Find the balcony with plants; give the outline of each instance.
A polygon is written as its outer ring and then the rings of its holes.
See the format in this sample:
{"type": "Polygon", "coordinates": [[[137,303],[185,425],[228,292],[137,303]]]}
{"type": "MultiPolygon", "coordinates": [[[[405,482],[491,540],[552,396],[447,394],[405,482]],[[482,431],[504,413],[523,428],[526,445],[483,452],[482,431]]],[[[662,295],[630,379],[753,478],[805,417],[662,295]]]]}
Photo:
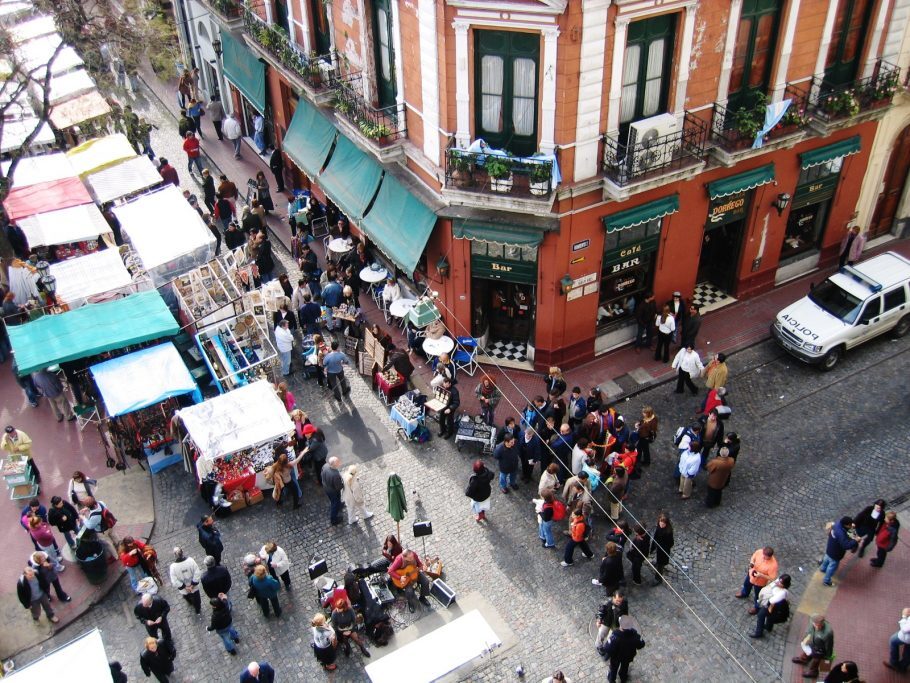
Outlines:
{"type": "Polygon", "coordinates": [[[216,18],[221,26],[229,31],[233,31],[242,27],[244,22],[244,4],[235,0],[199,0],[200,4],[206,7],[216,18]]]}
{"type": "Polygon", "coordinates": [[[814,79],[811,89],[812,96],[811,103],[820,132],[827,132],[830,127],[842,122],[850,122],[858,118],[870,118],[891,105],[893,97],[900,87],[900,68],[880,59],[876,64],[871,75],[846,84],[835,85],[823,80],[814,79]]]}
{"type": "Polygon", "coordinates": [[[382,108],[373,107],[363,95],[362,78],[361,73],[353,73],[334,80],[331,85],[333,96],[332,105],[338,115],[363,137],[382,150],[395,147],[406,139],[407,133],[405,112],[403,104],[396,104],[382,108]]]}
{"type": "Polygon", "coordinates": [[[446,165],[445,184],[446,188],[471,192],[531,199],[548,199],[556,186],[553,180],[553,160],[543,157],[519,157],[496,155],[483,152],[474,152],[451,146],[446,149],[446,165]]]}
{"type": "Polygon", "coordinates": [[[287,32],[280,26],[268,24],[247,6],[243,8],[243,23],[247,35],[255,47],[266,56],[269,62],[282,69],[293,83],[299,87],[308,89],[314,93],[330,93],[332,85],[339,72],[339,62],[336,54],[318,55],[314,52],[307,54],[291,40],[287,32]]]}
{"type": "Polygon", "coordinates": [[[625,188],[653,181],[656,186],[663,180],[668,182],[680,172],[690,168],[695,169],[703,165],[709,126],[705,122],[689,112],[685,112],[680,130],[663,135],[647,136],[630,144],[621,142],[620,133],[604,135],[603,169],[606,179],[618,190],[612,194],[622,195],[625,188]]]}

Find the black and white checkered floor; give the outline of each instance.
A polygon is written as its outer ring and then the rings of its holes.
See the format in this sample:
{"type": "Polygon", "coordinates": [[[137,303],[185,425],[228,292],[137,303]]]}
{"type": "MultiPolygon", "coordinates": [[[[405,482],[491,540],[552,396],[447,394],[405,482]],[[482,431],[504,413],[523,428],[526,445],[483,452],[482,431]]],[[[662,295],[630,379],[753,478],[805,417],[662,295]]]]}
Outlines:
{"type": "Polygon", "coordinates": [[[718,309],[738,301],[725,292],[709,282],[703,282],[696,285],[691,300],[692,303],[699,306],[702,314],[709,311],[718,309]]]}
{"type": "Polygon", "coordinates": [[[527,347],[525,343],[509,341],[493,341],[486,346],[485,350],[488,355],[496,359],[513,361],[522,363],[527,361],[526,352],[527,347]]]}

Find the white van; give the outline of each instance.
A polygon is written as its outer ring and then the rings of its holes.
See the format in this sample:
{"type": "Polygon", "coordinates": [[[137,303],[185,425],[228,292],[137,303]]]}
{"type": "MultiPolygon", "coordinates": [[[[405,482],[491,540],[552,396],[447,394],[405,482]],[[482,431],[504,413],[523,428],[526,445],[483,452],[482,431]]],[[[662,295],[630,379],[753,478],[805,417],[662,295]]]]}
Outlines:
{"type": "Polygon", "coordinates": [[[897,337],[903,337],[910,329],[910,260],[894,252],[887,252],[852,266],[846,266],[820,284],[813,287],[809,294],[778,313],[771,327],[771,335],[789,353],[806,363],[817,364],[824,370],[830,370],[838,363],[845,351],[890,330],[897,337]]]}

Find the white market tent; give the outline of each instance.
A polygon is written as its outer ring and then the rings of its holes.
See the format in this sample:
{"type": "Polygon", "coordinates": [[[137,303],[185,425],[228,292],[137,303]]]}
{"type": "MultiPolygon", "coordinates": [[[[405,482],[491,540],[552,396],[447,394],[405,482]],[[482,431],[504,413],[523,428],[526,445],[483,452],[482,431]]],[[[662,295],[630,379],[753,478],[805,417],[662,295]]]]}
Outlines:
{"type": "Polygon", "coordinates": [[[122,162],[98,172],[89,174],[84,181],[95,200],[101,204],[148,189],[162,182],[162,177],[150,159],[144,154],[122,162]]]}
{"type": "Polygon", "coordinates": [[[47,681],[60,681],[73,680],[74,672],[78,672],[78,679],[95,683],[112,683],[108,660],[100,630],[95,629],[50,652],[39,659],[10,674],[3,680],[15,683],[47,683],[47,681]]]}
{"type": "MultiPolygon", "coordinates": [[[[96,85],[94,81],[84,69],[78,69],[68,73],[52,75],[50,81],[49,104],[55,105],[77,96],[95,89],[96,85]]],[[[40,99],[44,96],[43,87],[36,83],[32,83],[32,90],[36,98],[40,99]]]]}
{"type": "Polygon", "coordinates": [[[121,235],[141,261],[156,286],[164,285],[175,277],[207,262],[214,257],[215,238],[200,216],[189,204],[177,188],[169,184],[162,189],[139,197],[125,204],[115,207],[113,211],[121,225],[121,235]]]}
{"type": "Polygon", "coordinates": [[[42,15],[17,24],[9,29],[9,33],[15,43],[19,44],[38,37],[53,34],[57,32],[56,25],[52,16],[42,15]]]}
{"type": "Polygon", "coordinates": [[[200,455],[197,461],[197,469],[200,480],[213,469],[213,461],[242,449],[261,444],[291,433],[294,427],[282,402],[269,382],[262,380],[238,388],[177,412],[200,455]]]}
{"type": "MultiPolygon", "coordinates": [[[[64,41],[59,34],[55,33],[23,42],[17,49],[18,54],[24,65],[25,70],[40,78],[45,73],[47,64],[54,56],[55,50],[64,41]]],[[[51,66],[51,74],[57,74],[62,73],[83,65],[83,61],[71,46],[64,46],[57,54],[51,66]]]]}
{"type": "Polygon", "coordinates": [[[89,140],[66,152],[76,174],[83,177],[92,173],[96,173],[123,161],[137,156],[135,151],[124,134],[119,133],[89,140]]]}
{"type": "Polygon", "coordinates": [[[101,235],[113,232],[95,204],[82,204],[62,209],[20,218],[17,222],[25,234],[31,247],[57,245],[97,239],[101,235]]]}
{"type": "MultiPolygon", "coordinates": [[[[0,144],[0,153],[6,153],[18,149],[39,123],[38,119],[34,117],[28,117],[16,120],[7,121],[3,124],[2,137],[2,144],[0,144]]],[[[44,121],[36,137],[31,142],[31,147],[52,145],[55,141],[55,136],[49,124],[44,121]]]]}
{"type": "Polygon", "coordinates": [[[170,341],[159,345],[150,347],[91,366],[90,371],[103,400],[108,416],[114,417],[132,412],[161,402],[170,397],[192,393],[195,402],[201,401],[202,395],[176,347],[170,341]]]}
{"type": "Polygon", "coordinates": [[[117,249],[105,249],[82,257],[69,259],[50,265],[50,272],[56,279],[56,298],[73,308],[84,304],[93,296],[122,289],[125,295],[134,292],[132,277],[125,266],[117,249]]]}
{"type": "MultiPolygon", "coordinates": [[[[77,175],[70,161],[64,153],[49,154],[22,158],[17,165],[13,181],[13,187],[18,188],[47,183],[73,177],[77,175]]],[[[11,161],[3,161],[4,176],[6,175],[11,164],[11,161]]]]}

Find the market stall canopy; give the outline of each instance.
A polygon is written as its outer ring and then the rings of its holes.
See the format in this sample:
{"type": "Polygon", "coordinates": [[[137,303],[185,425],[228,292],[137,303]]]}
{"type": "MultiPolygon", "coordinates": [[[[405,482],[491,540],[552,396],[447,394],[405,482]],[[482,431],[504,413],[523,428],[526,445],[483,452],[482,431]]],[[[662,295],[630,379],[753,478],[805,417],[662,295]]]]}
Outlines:
{"type": "Polygon", "coordinates": [[[9,28],[9,33],[14,43],[19,44],[38,37],[53,34],[57,31],[53,17],[46,15],[42,15],[19,23],[9,28]]]}
{"type": "MultiPolygon", "coordinates": [[[[77,174],[65,152],[41,155],[21,158],[16,166],[13,181],[13,188],[20,188],[67,178],[75,178],[77,174]]],[[[2,166],[5,176],[9,173],[11,161],[3,161],[2,166]]]]}
{"type": "Polygon", "coordinates": [[[124,134],[120,133],[90,140],[89,140],[71,149],[66,153],[77,175],[84,177],[90,174],[95,173],[137,156],[135,151],[124,134]]]}
{"type": "Polygon", "coordinates": [[[49,124],[45,122],[41,122],[35,117],[27,117],[4,122],[2,132],[2,141],[0,141],[0,153],[4,154],[17,149],[22,145],[35,128],[40,126],[38,133],[32,140],[30,147],[33,151],[38,147],[52,145],[55,141],[55,136],[49,124]]]}
{"type": "Polygon", "coordinates": [[[54,315],[46,315],[32,322],[9,327],[8,332],[17,363],[19,374],[24,375],[63,362],[87,357],[152,340],[173,336],[179,332],[179,326],[157,290],[137,293],[111,302],[87,305],[76,310],[54,315]]]}
{"type": "Polygon", "coordinates": [[[36,214],[18,220],[18,224],[26,235],[30,247],[64,244],[97,239],[100,235],[113,232],[96,205],[91,202],[59,210],[36,214]]]}
{"type": "Polygon", "coordinates": [[[38,185],[12,189],[4,202],[4,206],[11,221],[39,213],[45,213],[83,204],[91,203],[92,199],[80,178],[67,178],[38,185]]]}
{"type": "Polygon", "coordinates": [[[338,132],[328,119],[319,112],[318,108],[301,99],[298,104],[290,125],[282,143],[283,151],[311,178],[315,178],[322,170],[338,132]]]}
{"type": "Polygon", "coordinates": [[[108,658],[102,639],[100,630],[95,629],[50,652],[39,659],[12,672],[3,680],[18,683],[45,683],[56,680],[72,680],[73,672],[78,672],[78,679],[95,683],[112,683],[108,658]]]}
{"type": "MultiPolygon", "coordinates": [[[[48,98],[49,104],[55,105],[77,96],[95,89],[96,85],[94,81],[84,69],[79,69],[63,74],[51,75],[48,98]]],[[[44,97],[43,87],[38,83],[32,83],[32,92],[39,101],[44,97]]]]}
{"type": "Polygon", "coordinates": [[[150,159],[143,154],[104,169],[98,172],[94,172],[86,177],[85,181],[96,201],[101,204],[148,189],[162,182],[162,177],[150,159]]]}
{"type": "Polygon", "coordinates": [[[65,72],[83,65],[83,61],[72,47],[65,45],[55,54],[57,47],[64,41],[57,32],[30,40],[19,45],[16,50],[25,70],[35,77],[42,78],[47,66],[52,58],[51,73],[56,74],[65,72]]]}
{"type": "Polygon", "coordinates": [[[326,168],[319,177],[319,182],[330,198],[351,220],[359,222],[362,218],[367,207],[376,194],[382,172],[382,167],[343,135],[338,137],[335,148],[326,168]]]}
{"type": "Polygon", "coordinates": [[[269,382],[258,381],[181,410],[176,413],[183,421],[185,427],[196,446],[201,458],[211,461],[250,446],[254,446],[291,433],[294,427],[282,402],[269,382]]]}
{"type": "Polygon", "coordinates": [[[264,113],[266,108],[265,87],[265,65],[241,42],[234,38],[232,34],[226,31],[221,31],[222,51],[222,63],[225,76],[260,113],[264,113]]]}
{"type": "Polygon", "coordinates": [[[373,242],[403,271],[410,276],[415,269],[436,223],[436,215],[402,184],[386,171],[375,202],[362,223],[362,228],[373,242]]]}
{"type": "Polygon", "coordinates": [[[144,195],[112,209],[121,225],[121,234],[139,258],[157,286],[161,286],[175,277],[205,263],[213,258],[215,242],[214,237],[199,215],[189,204],[177,188],[169,184],[160,190],[144,195]]]}
{"type": "Polygon", "coordinates": [[[97,90],[88,93],[51,107],[50,120],[53,126],[59,130],[65,130],[71,127],[106,115],[111,112],[110,106],[97,90]]]}
{"type": "Polygon", "coordinates": [[[89,297],[131,286],[132,277],[123,262],[117,249],[107,249],[50,265],[50,274],[56,278],[56,289],[55,296],[58,300],[71,306],[78,305],[89,297]]]}
{"type": "Polygon", "coordinates": [[[110,418],[136,411],[161,402],[168,398],[192,393],[194,402],[201,403],[202,395],[173,343],[166,342],[91,366],[90,370],[110,418]]]}

